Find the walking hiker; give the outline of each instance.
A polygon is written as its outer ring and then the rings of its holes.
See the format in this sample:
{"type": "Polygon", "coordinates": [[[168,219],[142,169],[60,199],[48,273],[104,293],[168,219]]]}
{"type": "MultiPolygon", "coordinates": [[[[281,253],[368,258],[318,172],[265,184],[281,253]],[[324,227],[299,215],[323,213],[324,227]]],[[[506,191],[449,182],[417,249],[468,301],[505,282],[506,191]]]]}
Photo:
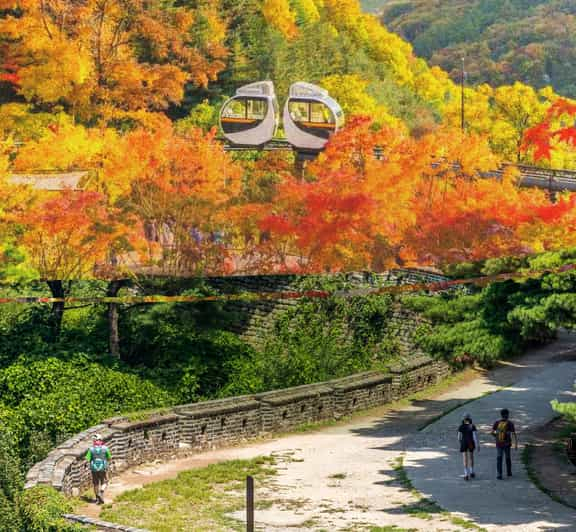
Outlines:
{"type": "Polygon", "coordinates": [[[509,413],[508,409],[502,409],[500,413],[501,419],[497,421],[493,424],[492,433],[496,440],[497,456],[497,479],[502,480],[502,464],[503,458],[505,455],[506,461],[507,476],[512,476],[511,452],[512,442],[512,435],[514,439],[515,449],[516,451],[518,448],[518,441],[514,425],[509,419],[509,413]]]}
{"type": "Polygon", "coordinates": [[[111,459],[111,453],[107,446],[104,445],[103,439],[100,434],[95,434],[93,445],[88,451],[86,455],[86,459],[89,463],[90,467],[95,495],[97,504],[104,504],[103,494],[106,487],[109,462],[111,459]]]}
{"type": "Polygon", "coordinates": [[[576,432],[573,432],[568,439],[566,443],[566,452],[568,459],[572,464],[572,465],[576,466],[576,432]]]}
{"type": "Polygon", "coordinates": [[[458,437],[460,444],[460,452],[463,453],[464,478],[467,482],[471,478],[475,478],[474,465],[474,452],[476,449],[480,452],[477,430],[469,414],[465,414],[458,430],[458,437]]]}

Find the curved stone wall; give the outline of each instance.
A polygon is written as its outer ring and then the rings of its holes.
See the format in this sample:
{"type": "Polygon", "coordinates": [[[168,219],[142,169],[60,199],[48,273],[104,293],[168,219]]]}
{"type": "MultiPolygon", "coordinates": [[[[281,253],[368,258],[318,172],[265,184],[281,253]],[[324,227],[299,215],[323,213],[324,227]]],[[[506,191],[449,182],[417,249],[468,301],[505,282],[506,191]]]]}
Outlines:
{"type": "MultiPolygon", "coordinates": [[[[391,367],[387,373],[368,372],[333,381],[252,395],[179,406],[136,416],[111,418],[71,438],[50,452],[46,459],[31,468],[27,476],[26,489],[41,484],[48,484],[68,494],[74,494],[90,484],[90,473],[84,457],[96,432],[102,434],[113,455],[113,466],[115,473],[151,460],[168,460],[203,450],[242,442],[261,435],[288,431],[304,424],[341,418],[353,412],[378,406],[407,395],[439,381],[451,371],[446,363],[432,360],[421,352],[412,341],[413,333],[424,321],[422,317],[399,305],[394,305],[388,325],[394,331],[405,364],[391,367]]],[[[234,302],[227,305],[237,312],[238,320],[230,328],[256,347],[271,329],[279,315],[298,302],[289,300],[250,302],[234,302]]],[[[241,291],[278,291],[296,289],[300,278],[296,276],[271,275],[269,276],[210,278],[207,282],[222,293],[241,291]]],[[[424,270],[398,269],[379,274],[367,273],[350,273],[346,277],[351,286],[364,287],[443,281],[446,277],[424,270]]]]}
{"type": "MultiPolygon", "coordinates": [[[[411,269],[393,269],[381,273],[367,272],[353,272],[345,274],[303,275],[274,275],[217,277],[207,278],[206,282],[220,293],[255,292],[278,292],[299,290],[302,279],[306,279],[310,282],[316,279],[320,282],[325,279],[333,277],[346,280],[350,288],[367,289],[385,286],[394,286],[410,284],[443,282],[448,278],[444,276],[427,270],[411,269]]],[[[245,341],[257,349],[262,348],[264,340],[273,328],[276,321],[281,314],[299,304],[297,299],[278,299],[280,300],[245,301],[226,302],[225,307],[236,315],[236,319],[227,325],[230,331],[236,333],[245,341]]],[[[407,352],[418,352],[417,348],[407,338],[417,320],[404,318],[409,311],[396,309],[390,323],[399,333],[398,338],[406,344],[407,352]]]]}
{"type": "Polygon", "coordinates": [[[446,363],[423,356],[411,358],[407,365],[390,367],[389,373],[369,372],[326,382],[252,395],[179,406],[135,416],[109,419],[71,438],[50,452],[46,459],[30,468],[26,481],[26,489],[41,484],[48,484],[65,493],[75,495],[90,484],[90,473],[85,458],[85,453],[92,443],[94,433],[101,433],[113,456],[113,474],[142,463],[159,459],[168,460],[204,450],[246,441],[257,436],[288,431],[302,425],[327,420],[337,420],[353,412],[379,406],[422,389],[439,381],[451,372],[446,363]]]}

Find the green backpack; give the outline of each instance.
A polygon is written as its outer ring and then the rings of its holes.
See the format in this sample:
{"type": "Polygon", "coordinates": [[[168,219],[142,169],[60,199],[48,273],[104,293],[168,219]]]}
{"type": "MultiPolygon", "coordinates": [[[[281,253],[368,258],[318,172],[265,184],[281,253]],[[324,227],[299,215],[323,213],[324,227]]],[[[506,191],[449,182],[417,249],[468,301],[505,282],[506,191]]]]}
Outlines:
{"type": "Polygon", "coordinates": [[[91,471],[96,472],[106,471],[108,466],[107,455],[108,449],[104,446],[95,446],[90,449],[91,454],[91,458],[90,465],[91,471]]]}

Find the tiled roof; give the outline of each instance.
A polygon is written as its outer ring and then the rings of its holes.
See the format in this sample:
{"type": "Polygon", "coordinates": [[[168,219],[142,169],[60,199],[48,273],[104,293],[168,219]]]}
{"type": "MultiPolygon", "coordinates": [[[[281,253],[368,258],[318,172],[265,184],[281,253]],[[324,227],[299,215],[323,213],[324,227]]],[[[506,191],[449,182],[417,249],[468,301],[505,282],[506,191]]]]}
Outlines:
{"type": "Polygon", "coordinates": [[[61,173],[17,174],[8,174],[8,181],[13,184],[32,185],[36,190],[57,191],[66,189],[77,190],[81,190],[80,182],[89,173],[85,171],[76,171],[74,172],[61,173]]]}

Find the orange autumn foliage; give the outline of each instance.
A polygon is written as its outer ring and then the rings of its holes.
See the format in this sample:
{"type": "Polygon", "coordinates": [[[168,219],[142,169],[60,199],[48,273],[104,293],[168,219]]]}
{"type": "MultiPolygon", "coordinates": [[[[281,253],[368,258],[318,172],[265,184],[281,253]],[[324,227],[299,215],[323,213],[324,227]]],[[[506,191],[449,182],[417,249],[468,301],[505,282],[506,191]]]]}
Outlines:
{"type": "MultiPolygon", "coordinates": [[[[410,144],[409,139],[394,138],[392,130],[386,129],[377,134],[369,131],[369,119],[362,117],[352,119],[350,126],[336,137],[319,160],[308,167],[308,175],[305,180],[290,176],[279,185],[269,213],[260,222],[260,229],[271,236],[261,252],[283,260],[283,268],[296,267],[304,271],[335,271],[350,268],[358,269],[369,268],[375,254],[375,244],[378,234],[375,230],[374,219],[379,217],[378,207],[385,199],[387,188],[391,183],[400,179],[398,163],[394,156],[385,163],[392,171],[384,178],[377,170],[382,163],[374,160],[373,150],[376,145],[387,143],[410,144]]],[[[386,218],[390,229],[402,224],[401,198],[398,198],[398,209],[386,218]]]]}
{"type": "Polygon", "coordinates": [[[442,266],[450,263],[472,261],[501,256],[530,253],[530,249],[518,236],[516,231],[521,224],[538,222],[538,215],[533,209],[550,204],[544,192],[521,189],[515,184],[513,178],[506,178],[499,182],[479,177],[472,179],[459,176],[437,182],[438,189],[437,194],[427,202],[427,208],[420,208],[419,202],[414,202],[417,219],[415,225],[407,232],[405,244],[420,265],[431,265],[442,266]],[[533,214],[531,219],[526,218],[529,213],[533,214]]]}
{"type": "Polygon", "coordinates": [[[38,200],[33,206],[13,221],[22,225],[26,230],[22,238],[21,243],[27,251],[33,266],[44,280],[68,280],[92,277],[97,266],[108,263],[111,256],[129,250],[140,238],[141,230],[136,220],[127,217],[117,210],[109,208],[103,196],[95,192],[62,191],[56,196],[38,200]]]}
{"type": "Polygon", "coordinates": [[[74,143],[93,144],[93,151],[83,150],[86,165],[92,165],[91,192],[38,199],[33,207],[25,206],[11,215],[28,230],[22,242],[42,276],[93,275],[94,266],[108,263],[111,256],[135,258],[138,237],[148,236],[146,271],[184,275],[283,272],[316,272],[356,270],[382,270],[399,265],[441,266],[458,261],[473,261],[504,255],[522,255],[576,244],[576,198],[569,195],[552,204],[546,192],[517,187],[515,171],[509,170],[501,180],[489,174],[500,165],[485,137],[442,128],[415,140],[403,128],[375,127],[368,117],[350,117],[347,126],[334,137],[316,161],[308,163],[303,177],[294,175],[289,155],[271,152],[239,165],[225,152],[213,133],[192,128],[178,134],[168,119],[157,118],[151,126],[112,136],[115,142],[106,142],[107,129],[95,136],[79,126],[63,128],[25,147],[15,161],[25,169],[50,160],[50,139],[59,139],[58,158],[66,168],[75,164],[74,143]]]}
{"type": "Polygon", "coordinates": [[[271,270],[314,272],[372,269],[380,270],[399,265],[421,265],[442,266],[454,262],[478,260],[505,255],[525,254],[574,244],[576,224],[576,198],[570,196],[553,204],[545,191],[519,188],[515,169],[508,169],[500,180],[489,174],[500,165],[485,137],[474,135],[463,136],[458,130],[440,129],[419,139],[411,138],[401,131],[388,128],[373,130],[369,118],[355,117],[350,120],[346,128],[331,140],[326,149],[316,162],[309,164],[304,179],[288,175],[278,185],[270,202],[254,203],[243,209],[254,217],[259,217],[258,230],[267,238],[252,238],[252,258],[261,258],[260,267],[271,270]],[[568,230],[563,237],[557,229],[560,225],[568,230]],[[379,147],[380,158],[374,157],[374,147],[379,147]]]}
{"type": "Polygon", "coordinates": [[[535,160],[551,160],[552,152],[557,142],[564,143],[572,148],[576,148],[576,104],[564,99],[560,98],[553,103],[548,110],[545,119],[540,123],[526,131],[524,138],[523,147],[525,151],[533,149],[535,160]],[[575,121],[567,126],[563,120],[565,118],[575,121]]]}
{"type": "Polygon", "coordinates": [[[14,172],[31,172],[56,171],[89,170],[98,168],[105,153],[113,148],[118,140],[118,135],[114,130],[107,128],[86,128],[81,125],[75,125],[68,123],[54,124],[44,131],[42,136],[37,141],[30,141],[20,147],[12,164],[14,172]]]}
{"type": "Polygon", "coordinates": [[[219,273],[228,271],[230,267],[226,243],[232,233],[232,222],[227,215],[227,208],[241,192],[241,170],[224,151],[222,146],[215,138],[215,132],[207,133],[195,128],[188,129],[185,135],[176,133],[171,124],[167,122],[154,131],[139,129],[129,133],[122,138],[117,151],[106,161],[103,171],[103,190],[123,203],[145,224],[151,244],[150,257],[161,271],[177,274],[219,273]]]}
{"type": "Polygon", "coordinates": [[[70,0],[0,0],[0,9],[5,13],[0,19],[0,40],[10,43],[10,64],[4,67],[3,79],[12,82],[16,91],[28,101],[49,104],[65,103],[71,114],[87,118],[98,114],[103,106],[112,106],[122,111],[159,110],[181,101],[185,82],[205,87],[224,68],[227,52],[224,46],[225,27],[215,7],[203,6],[192,9],[181,7],[164,8],[161,4],[139,0],[88,0],[81,2],[70,0]],[[197,23],[207,26],[208,31],[200,33],[194,29],[197,23]]]}

